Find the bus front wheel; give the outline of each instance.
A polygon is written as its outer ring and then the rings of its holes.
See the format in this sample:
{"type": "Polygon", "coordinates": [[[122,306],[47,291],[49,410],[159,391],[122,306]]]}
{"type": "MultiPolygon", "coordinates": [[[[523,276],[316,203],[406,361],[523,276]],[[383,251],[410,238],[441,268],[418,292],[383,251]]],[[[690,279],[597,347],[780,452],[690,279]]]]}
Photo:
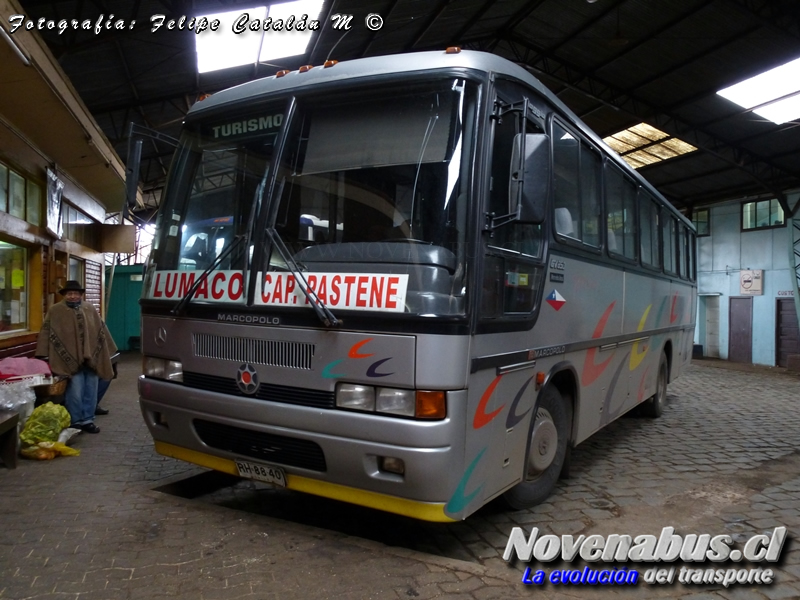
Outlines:
{"type": "Polygon", "coordinates": [[[666,403],[666,397],[669,374],[666,355],[662,353],[659,364],[658,374],[655,394],[640,405],[640,414],[646,417],[653,418],[659,418],[663,413],[664,407],[666,403]]]}
{"type": "Polygon", "coordinates": [[[554,387],[550,386],[543,392],[538,404],[536,414],[531,433],[527,458],[525,480],[503,494],[505,502],[512,508],[517,510],[527,508],[539,504],[549,497],[555,486],[565,462],[572,418],[572,411],[570,403],[566,402],[559,391],[554,387]]]}

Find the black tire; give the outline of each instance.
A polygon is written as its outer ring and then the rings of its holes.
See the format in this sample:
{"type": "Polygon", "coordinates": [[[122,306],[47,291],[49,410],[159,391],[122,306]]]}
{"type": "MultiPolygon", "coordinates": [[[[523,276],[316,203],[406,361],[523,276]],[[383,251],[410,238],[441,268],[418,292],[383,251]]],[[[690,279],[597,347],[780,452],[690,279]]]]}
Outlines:
{"type": "Polygon", "coordinates": [[[524,480],[503,494],[504,501],[513,509],[518,510],[528,508],[541,503],[549,497],[557,482],[565,462],[572,422],[572,408],[570,403],[565,401],[559,391],[554,387],[550,386],[542,392],[537,407],[537,413],[531,431],[528,454],[526,458],[526,475],[524,480]]]}
{"type": "Polygon", "coordinates": [[[640,415],[650,418],[659,418],[663,413],[666,402],[667,385],[669,377],[668,366],[666,355],[662,352],[659,364],[656,391],[654,395],[640,405],[640,415]]]}

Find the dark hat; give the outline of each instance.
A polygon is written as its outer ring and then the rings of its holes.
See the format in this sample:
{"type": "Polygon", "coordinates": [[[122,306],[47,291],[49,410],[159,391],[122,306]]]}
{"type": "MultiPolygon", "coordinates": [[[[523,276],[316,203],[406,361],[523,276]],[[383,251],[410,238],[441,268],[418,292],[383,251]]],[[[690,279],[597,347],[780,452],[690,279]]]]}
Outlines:
{"type": "Polygon", "coordinates": [[[68,280],[63,288],[59,292],[60,295],[64,295],[66,292],[73,291],[77,291],[81,293],[85,293],[85,289],[80,285],[78,281],[74,280],[68,280]]]}

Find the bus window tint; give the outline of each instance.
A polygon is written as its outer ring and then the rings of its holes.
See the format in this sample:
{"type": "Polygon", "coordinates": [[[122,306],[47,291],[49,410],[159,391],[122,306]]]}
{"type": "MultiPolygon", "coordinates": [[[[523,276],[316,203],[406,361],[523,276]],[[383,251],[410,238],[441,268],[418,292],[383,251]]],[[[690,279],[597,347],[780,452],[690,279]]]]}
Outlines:
{"type": "Polygon", "coordinates": [[[664,266],[664,270],[669,273],[677,273],[676,252],[676,222],[674,218],[670,217],[666,217],[663,221],[662,236],[663,244],[664,266]]]}
{"type": "MultiPolygon", "coordinates": [[[[241,123],[259,122],[256,118],[227,117],[187,129],[182,138],[171,180],[165,192],[164,208],[159,215],[159,229],[154,245],[154,258],[160,269],[203,270],[210,266],[233,241],[236,235],[245,233],[250,212],[266,177],[275,137],[276,125],[266,131],[250,131],[241,123]],[[239,126],[234,129],[229,122],[239,126]]],[[[243,247],[225,258],[217,269],[241,269],[244,265],[245,252],[243,247]]]]}
{"type": "Polygon", "coordinates": [[[636,202],[636,187],[630,180],[623,176],[622,172],[615,166],[608,164],[606,169],[605,188],[607,235],[607,247],[610,254],[624,257],[631,260],[636,260],[635,236],[636,222],[635,206],[636,202]]]}
{"type": "Polygon", "coordinates": [[[600,247],[600,198],[601,158],[595,151],[582,144],[580,157],[581,207],[581,238],[583,243],[595,247],[600,247]]]}
{"type": "Polygon", "coordinates": [[[553,134],[554,202],[556,218],[555,225],[557,233],[562,236],[580,240],[580,216],[581,212],[578,170],[579,164],[579,143],[573,134],[567,131],[558,124],[553,123],[553,134]]]}
{"type": "Polygon", "coordinates": [[[593,247],[600,247],[600,229],[599,225],[600,213],[600,156],[574,134],[555,122],[553,128],[554,205],[556,218],[555,228],[558,235],[577,240],[593,247]]]}
{"type": "Polygon", "coordinates": [[[640,214],[641,260],[644,265],[660,269],[661,264],[660,243],[658,224],[658,207],[651,195],[640,190],[640,202],[639,202],[640,214]]]}
{"type": "MultiPolygon", "coordinates": [[[[328,96],[320,94],[301,100],[287,139],[287,148],[278,171],[281,193],[274,227],[297,261],[312,271],[360,271],[370,273],[406,273],[410,275],[406,312],[426,314],[459,314],[465,312],[466,278],[467,184],[472,146],[477,87],[463,80],[451,79],[426,82],[400,89],[379,89],[370,94],[346,93],[328,96]]],[[[267,269],[281,268],[274,250],[267,269]]]]}

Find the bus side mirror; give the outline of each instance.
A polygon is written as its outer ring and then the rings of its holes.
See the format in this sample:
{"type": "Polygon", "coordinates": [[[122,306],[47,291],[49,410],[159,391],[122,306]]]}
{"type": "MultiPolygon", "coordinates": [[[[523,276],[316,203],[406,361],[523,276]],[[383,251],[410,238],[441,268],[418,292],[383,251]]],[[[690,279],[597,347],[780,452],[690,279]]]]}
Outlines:
{"type": "Polygon", "coordinates": [[[517,134],[514,139],[511,162],[511,173],[509,187],[509,213],[517,215],[516,222],[525,223],[540,224],[545,220],[547,199],[549,187],[551,164],[549,137],[545,134],[517,134]]]}

